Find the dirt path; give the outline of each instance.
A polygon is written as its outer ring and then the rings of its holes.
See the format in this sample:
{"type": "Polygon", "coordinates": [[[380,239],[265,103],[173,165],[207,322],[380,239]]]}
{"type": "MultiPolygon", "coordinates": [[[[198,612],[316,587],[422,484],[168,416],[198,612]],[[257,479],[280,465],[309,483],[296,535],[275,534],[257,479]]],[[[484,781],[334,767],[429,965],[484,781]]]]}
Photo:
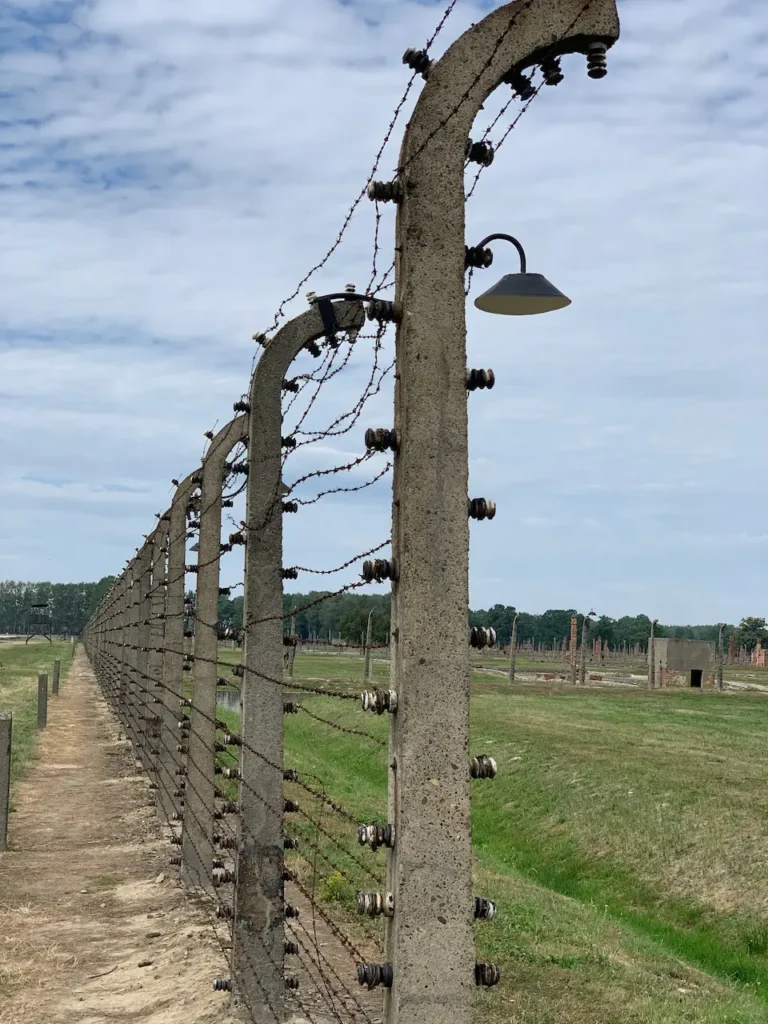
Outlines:
{"type": "Polygon", "coordinates": [[[39,740],[37,762],[14,796],[18,811],[10,817],[11,851],[0,855],[0,1023],[5,1024],[230,1024],[226,994],[212,992],[213,978],[229,974],[205,913],[186,899],[168,864],[169,847],[153,809],[146,776],[136,771],[128,742],[120,739],[116,722],[101,697],[82,649],[62,685],[60,697],[50,700],[48,726],[39,740]]]}

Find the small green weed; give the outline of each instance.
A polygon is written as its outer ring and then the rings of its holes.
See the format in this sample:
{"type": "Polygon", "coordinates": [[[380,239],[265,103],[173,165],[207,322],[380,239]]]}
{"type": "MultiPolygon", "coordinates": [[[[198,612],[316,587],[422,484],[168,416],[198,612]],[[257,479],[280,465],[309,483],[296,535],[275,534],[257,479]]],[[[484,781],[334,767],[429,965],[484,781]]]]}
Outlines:
{"type": "Polygon", "coordinates": [[[322,880],[318,888],[318,894],[321,901],[330,904],[335,903],[350,907],[355,901],[355,893],[350,883],[337,871],[335,871],[322,880]]]}

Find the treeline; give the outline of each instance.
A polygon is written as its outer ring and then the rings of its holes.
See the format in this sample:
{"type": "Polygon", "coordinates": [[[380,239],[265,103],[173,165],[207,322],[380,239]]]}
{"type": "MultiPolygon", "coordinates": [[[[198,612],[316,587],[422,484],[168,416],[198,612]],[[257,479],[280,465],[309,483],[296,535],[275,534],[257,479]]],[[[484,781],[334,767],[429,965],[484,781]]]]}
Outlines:
{"type": "MultiPolygon", "coordinates": [[[[284,609],[288,626],[292,616],[296,634],[304,639],[339,640],[355,644],[365,635],[369,614],[372,610],[372,635],[374,643],[386,643],[390,630],[390,597],[386,594],[364,595],[349,593],[329,597],[321,590],[303,594],[284,594],[284,609]]],[[[54,632],[79,634],[115,578],[108,576],[96,582],[61,584],[0,581],[0,633],[25,633],[30,624],[38,620],[35,604],[48,603],[54,632]]],[[[571,609],[551,609],[539,615],[523,612],[518,614],[517,639],[520,644],[538,643],[557,647],[570,636],[571,609]]],[[[650,620],[646,614],[615,619],[605,616],[592,620],[590,637],[599,637],[613,648],[647,643],[650,631],[650,620]]],[[[497,604],[489,608],[469,612],[469,624],[494,627],[500,646],[509,644],[515,607],[497,604]]],[[[725,643],[733,633],[737,647],[745,646],[748,651],[768,638],[765,618],[747,617],[737,626],[728,624],[724,631],[725,643]]],[[[718,624],[685,626],[656,624],[656,636],[717,641],[718,624]]],[[[219,622],[224,626],[243,628],[243,598],[221,596],[219,603],[219,622]]],[[[580,638],[583,618],[578,614],[578,629],[580,638]]]]}
{"type": "MultiPolygon", "coordinates": [[[[388,640],[390,625],[390,598],[387,594],[373,595],[345,594],[326,598],[323,591],[313,591],[306,594],[284,594],[284,610],[287,618],[286,629],[290,627],[292,618],[295,632],[301,638],[327,641],[341,639],[350,643],[357,643],[366,632],[369,613],[373,610],[372,623],[372,639],[374,643],[384,643],[388,640]]],[[[221,597],[219,603],[219,623],[241,629],[243,622],[243,597],[231,598],[221,597]]]]}
{"type": "MultiPolygon", "coordinates": [[[[570,637],[571,617],[577,614],[577,629],[580,640],[584,616],[573,609],[551,609],[539,615],[523,612],[518,613],[517,638],[519,644],[538,643],[557,647],[570,637]]],[[[599,637],[613,648],[632,647],[636,644],[647,644],[650,633],[651,621],[647,615],[642,614],[635,616],[626,616],[616,619],[605,616],[592,619],[589,629],[590,636],[595,639],[599,637]]],[[[495,605],[489,609],[470,612],[470,625],[492,626],[496,631],[498,640],[503,645],[509,644],[516,608],[509,606],[495,605]]],[[[657,623],[654,631],[656,636],[695,640],[717,640],[719,624],[686,626],[664,625],[657,623]]],[[[737,627],[730,625],[723,630],[726,642],[731,633],[740,633],[737,627]]]]}
{"type": "Polygon", "coordinates": [[[79,634],[114,580],[111,575],[95,583],[87,582],[62,584],[46,582],[0,581],[0,633],[25,633],[34,622],[49,620],[54,633],[79,634]],[[33,605],[48,604],[48,610],[33,607],[33,605]]]}
{"type": "MultiPolygon", "coordinates": [[[[369,595],[345,594],[323,599],[324,592],[313,591],[306,594],[284,594],[284,608],[287,618],[293,613],[296,634],[305,639],[340,639],[350,643],[358,643],[366,630],[368,614],[373,609],[372,626],[373,640],[377,643],[387,642],[390,629],[390,595],[369,595]]],[[[540,614],[519,612],[516,637],[519,644],[538,643],[558,646],[570,636],[571,615],[577,614],[579,638],[581,634],[583,616],[572,609],[552,609],[540,614]]],[[[606,641],[613,649],[647,643],[651,624],[648,615],[637,615],[613,619],[605,615],[591,621],[590,636],[606,641]]],[[[496,630],[498,642],[505,647],[509,642],[516,608],[498,604],[488,609],[469,611],[469,625],[491,626],[496,630]]],[[[749,651],[768,634],[764,619],[742,619],[740,626],[727,625],[723,633],[726,645],[731,634],[735,634],[737,646],[745,645],[749,651]]],[[[685,626],[656,624],[656,636],[696,640],[718,640],[718,624],[685,626]]],[[[221,598],[220,621],[227,625],[242,627],[242,598],[221,598]]]]}

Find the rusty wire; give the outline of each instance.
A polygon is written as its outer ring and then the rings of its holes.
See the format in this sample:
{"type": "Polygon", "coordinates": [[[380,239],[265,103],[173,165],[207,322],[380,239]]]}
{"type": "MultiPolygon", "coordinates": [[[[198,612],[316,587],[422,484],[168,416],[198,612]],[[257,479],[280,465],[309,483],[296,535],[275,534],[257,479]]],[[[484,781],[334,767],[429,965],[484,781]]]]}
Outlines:
{"type": "MultiPolygon", "coordinates": [[[[364,184],[349,207],[336,237],[322,258],[304,274],[292,292],[280,302],[268,333],[276,329],[285,314],[285,307],[295,298],[316,272],[322,269],[340,245],[359,205],[367,193],[368,186],[373,180],[378,170],[382,156],[390,140],[397,122],[418,74],[414,71],[410,77],[403,93],[395,108],[367,178],[364,184]]],[[[429,50],[442,30],[458,0],[451,0],[432,34],[427,41],[425,51],[429,50]]]]}

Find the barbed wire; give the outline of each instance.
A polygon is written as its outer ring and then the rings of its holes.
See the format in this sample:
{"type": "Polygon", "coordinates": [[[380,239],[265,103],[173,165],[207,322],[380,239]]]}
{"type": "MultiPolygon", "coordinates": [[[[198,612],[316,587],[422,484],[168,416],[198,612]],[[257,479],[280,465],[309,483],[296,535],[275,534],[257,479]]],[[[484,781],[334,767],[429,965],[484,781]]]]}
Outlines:
{"type": "MultiPolygon", "coordinates": [[[[336,237],[322,258],[304,274],[292,292],[280,302],[268,333],[276,329],[285,314],[285,307],[298,296],[301,290],[317,272],[323,268],[340,245],[356,211],[367,192],[368,187],[377,173],[382,156],[390,140],[397,122],[417,76],[414,70],[407,83],[404,92],[395,107],[394,111],[376,155],[373,164],[364,184],[352,202],[346,213],[340,229],[336,237]]],[[[432,34],[428,39],[424,51],[428,52],[445,25],[458,0],[451,0],[432,34]]]]}
{"type": "Polygon", "coordinates": [[[381,747],[387,747],[387,743],[371,733],[365,731],[343,726],[339,723],[329,720],[317,715],[309,710],[305,705],[299,705],[299,710],[306,714],[314,720],[334,729],[349,735],[355,735],[364,737],[381,747]]]}
{"type": "MultiPolygon", "coordinates": [[[[320,952],[318,944],[316,956],[314,960],[305,946],[301,946],[309,957],[309,963],[301,958],[308,978],[315,984],[319,995],[326,994],[325,1004],[329,1009],[334,1010],[334,998],[333,986],[329,986],[323,968],[323,963],[319,959],[320,952]],[[319,974],[323,983],[322,990],[312,975],[312,967],[319,974]]],[[[297,812],[314,826],[316,836],[322,835],[339,849],[341,853],[374,879],[380,881],[379,877],[360,861],[323,825],[321,820],[301,808],[297,808],[297,812]]],[[[295,784],[315,799],[322,800],[325,805],[350,822],[354,823],[358,820],[349,812],[335,801],[331,800],[323,791],[319,791],[299,778],[293,778],[290,784],[295,784]]],[[[140,725],[145,727],[162,721],[162,717],[154,714],[146,715],[148,705],[145,700],[139,699],[139,707],[144,709],[145,714],[136,719],[134,723],[136,728],[128,731],[133,731],[135,736],[148,736],[147,731],[142,732],[140,725]]],[[[140,681],[153,682],[155,686],[162,687],[162,682],[135,666],[118,661],[109,651],[104,651],[104,657],[113,659],[116,663],[115,668],[127,668],[132,676],[136,676],[140,681]]],[[[197,798],[202,801],[202,794],[195,788],[189,773],[189,768],[192,764],[205,777],[205,768],[195,761],[187,748],[186,758],[188,766],[183,781],[184,793],[188,790],[196,794],[197,798]]],[[[152,766],[150,777],[154,775],[166,794],[171,798],[172,792],[161,777],[163,772],[168,775],[172,785],[174,780],[169,775],[167,766],[161,760],[150,762],[152,766]]],[[[349,882],[354,885],[356,881],[340,863],[328,857],[327,853],[322,853],[320,858],[349,882]]],[[[181,823],[166,819],[167,823],[171,830],[180,824],[184,833],[184,818],[191,816],[199,826],[205,826],[187,803],[181,823]]],[[[333,971],[334,978],[364,1015],[366,1020],[369,1019],[361,1005],[351,992],[337,973],[333,971]]],[[[304,889],[305,898],[309,899],[314,914],[316,909],[324,916],[312,892],[304,889]]],[[[200,863],[205,863],[205,859],[191,836],[185,833],[200,863]]],[[[171,749],[161,734],[159,744],[171,753],[171,749]]],[[[145,698],[149,691],[146,687],[141,687],[137,695],[140,699],[143,693],[145,698]]],[[[221,940],[216,927],[216,921],[210,922],[220,944],[221,940]]],[[[195,706],[186,698],[185,705],[191,712],[195,706]]],[[[348,951],[355,948],[350,940],[345,936],[348,951]]],[[[208,743],[204,747],[215,757],[215,750],[208,743]]],[[[190,721],[188,727],[189,734],[196,734],[190,721]]],[[[142,754],[146,756],[146,752],[139,741],[138,747],[142,754]]],[[[250,790],[245,779],[240,778],[239,782],[241,786],[245,785],[250,790]]],[[[219,828],[231,832],[224,823],[220,823],[219,828]]],[[[232,972],[232,958],[225,958],[232,972]]],[[[248,831],[247,826],[241,819],[240,826],[248,831]]],[[[343,936],[343,932],[336,928],[337,936],[343,936]]],[[[302,1002],[305,1014],[309,1008],[302,1002]]],[[[231,926],[229,935],[233,935],[234,925],[231,926]]],[[[225,723],[217,722],[218,727],[223,727],[225,723]]],[[[115,692],[114,686],[111,692],[114,698],[115,692]]],[[[313,860],[317,858],[317,854],[313,852],[313,860]]],[[[262,994],[268,998],[265,989],[262,994]]],[[[171,710],[164,706],[165,711],[171,710]]],[[[315,883],[313,875],[313,890],[315,883]]],[[[314,845],[318,846],[319,840],[314,845]]]]}
{"type": "MultiPolygon", "coordinates": [[[[307,830],[314,839],[307,860],[312,878],[308,888],[297,875],[293,881],[312,909],[313,931],[304,929],[310,944],[301,943],[304,956],[299,957],[306,973],[335,1019],[340,1022],[338,988],[346,986],[321,952],[316,929],[316,915],[321,918],[348,953],[364,960],[354,943],[317,899],[316,888],[320,871],[329,867],[352,885],[356,885],[355,870],[382,884],[381,875],[353,854],[333,831],[360,820],[327,792],[320,779],[320,788],[310,785],[295,770],[287,777],[284,765],[264,756],[246,736],[226,732],[220,741],[216,732],[229,729],[221,719],[197,706],[193,696],[182,698],[189,714],[182,712],[181,720],[186,722],[181,745],[187,756],[185,784],[176,788],[202,799],[193,782],[200,776],[208,787],[219,768],[225,773],[224,793],[236,783],[241,797],[253,795],[283,823],[287,803],[277,807],[234,767],[242,756],[253,754],[272,770],[280,772],[286,786],[296,785],[314,801],[308,809],[292,800],[290,809],[296,813],[296,827],[307,830]],[[200,764],[198,756],[207,761],[210,755],[210,764],[200,764]]],[[[123,583],[114,596],[115,617],[107,619],[106,636],[119,632],[123,640],[119,658],[107,650],[102,666],[113,679],[128,675],[127,693],[111,689],[112,701],[134,742],[135,748],[146,752],[151,774],[163,788],[164,799],[172,797],[164,779],[176,758],[168,759],[159,752],[174,755],[167,739],[173,735],[167,718],[174,712],[168,702],[179,697],[176,689],[157,677],[143,660],[143,654],[181,657],[191,669],[199,663],[233,667],[218,657],[204,657],[168,642],[163,632],[161,642],[141,643],[143,625],[147,625],[146,605],[185,579],[190,566],[185,562],[174,574],[169,567],[155,574],[151,544],[165,536],[166,555],[190,537],[186,506],[183,527],[171,538],[171,528],[157,527],[141,550],[142,563],[129,563],[130,586],[138,583],[137,600],[131,600],[130,622],[119,621],[125,604],[123,583]],[[164,693],[163,713],[150,715],[149,682],[164,693]]],[[[281,456],[281,470],[297,449],[349,433],[359,420],[366,403],[379,393],[396,364],[382,365],[383,340],[388,326],[382,322],[373,335],[361,336],[371,340],[370,365],[355,401],[326,426],[310,427],[309,419],[326,387],[351,365],[353,352],[361,350],[359,332],[342,339],[328,339],[320,364],[311,372],[295,378],[299,386],[289,390],[293,397],[285,399],[283,415],[293,412],[295,423],[290,434],[292,442],[281,456]]],[[[336,251],[375,174],[398,117],[416,77],[415,71],[397,107],[366,184],[351,204],[337,236],[321,260],[304,275],[293,293],[279,304],[271,330],[276,329],[285,314],[285,307],[336,251]]],[[[246,537],[263,529],[270,517],[283,510],[281,499],[309,481],[353,472],[378,453],[368,451],[344,463],[323,469],[314,469],[300,476],[282,493],[282,471],[261,524],[247,514],[248,522],[240,524],[246,537]]],[[[415,161],[462,108],[493,61],[520,14],[535,1],[529,0],[516,8],[480,72],[453,107],[397,168],[400,175],[415,161]]],[[[322,686],[309,686],[268,675],[249,665],[248,651],[240,667],[246,698],[249,684],[255,680],[265,681],[287,691],[334,699],[357,700],[359,695],[322,686]]],[[[244,616],[243,632],[247,634],[255,625],[306,613],[319,605],[367,585],[366,580],[353,580],[336,589],[309,598],[289,611],[284,608],[256,616],[244,616]]],[[[211,509],[218,501],[232,502],[247,489],[249,479],[233,485],[234,474],[230,466],[222,475],[221,484],[212,500],[203,507],[199,481],[190,483],[187,503],[198,512],[200,526],[206,524],[211,509]]],[[[373,245],[371,271],[366,294],[374,294],[391,286],[396,261],[380,272],[382,213],[378,200],[374,205],[373,245]]],[[[334,720],[318,713],[316,702],[298,704],[298,710],[315,724],[385,748],[388,743],[376,735],[348,724],[346,719],[334,720]]],[[[383,468],[360,484],[329,486],[310,497],[296,499],[296,506],[309,506],[330,495],[355,493],[373,485],[392,469],[390,460],[383,468]]],[[[208,622],[187,607],[178,608],[166,617],[194,620],[197,629],[207,628],[219,635],[219,623],[208,622]]],[[[382,549],[388,541],[332,569],[292,566],[296,570],[329,576],[382,549]]],[[[522,105],[493,148],[498,151],[539,92],[541,84],[522,105]]],[[[214,564],[220,565],[222,555],[232,549],[233,541],[223,545],[219,537],[217,553],[193,567],[197,573],[214,564]]],[[[488,139],[509,111],[514,95],[501,109],[484,131],[483,140],[488,139]]],[[[184,803],[187,825],[208,829],[208,820],[201,821],[188,801],[184,803]]],[[[483,170],[482,164],[466,190],[465,201],[471,200],[483,170]]],[[[456,4],[452,1],[428,44],[428,48],[456,4]]],[[[248,467],[250,475],[260,471],[258,460],[249,452],[248,467]]],[[[242,814],[238,816],[240,833],[251,831],[242,814]]],[[[221,823],[221,835],[233,836],[231,825],[221,823]]],[[[569,30],[593,2],[587,0],[569,30]]],[[[211,443],[204,446],[203,461],[212,455],[211,443]]],[[[182,834],[191,835],[190,830],[182,824],[182,834]]],[[[183,675],[177,686],[185,689],[183,675]]],[[[212,430],[207,442],[214,440],[212,430]]]]}

